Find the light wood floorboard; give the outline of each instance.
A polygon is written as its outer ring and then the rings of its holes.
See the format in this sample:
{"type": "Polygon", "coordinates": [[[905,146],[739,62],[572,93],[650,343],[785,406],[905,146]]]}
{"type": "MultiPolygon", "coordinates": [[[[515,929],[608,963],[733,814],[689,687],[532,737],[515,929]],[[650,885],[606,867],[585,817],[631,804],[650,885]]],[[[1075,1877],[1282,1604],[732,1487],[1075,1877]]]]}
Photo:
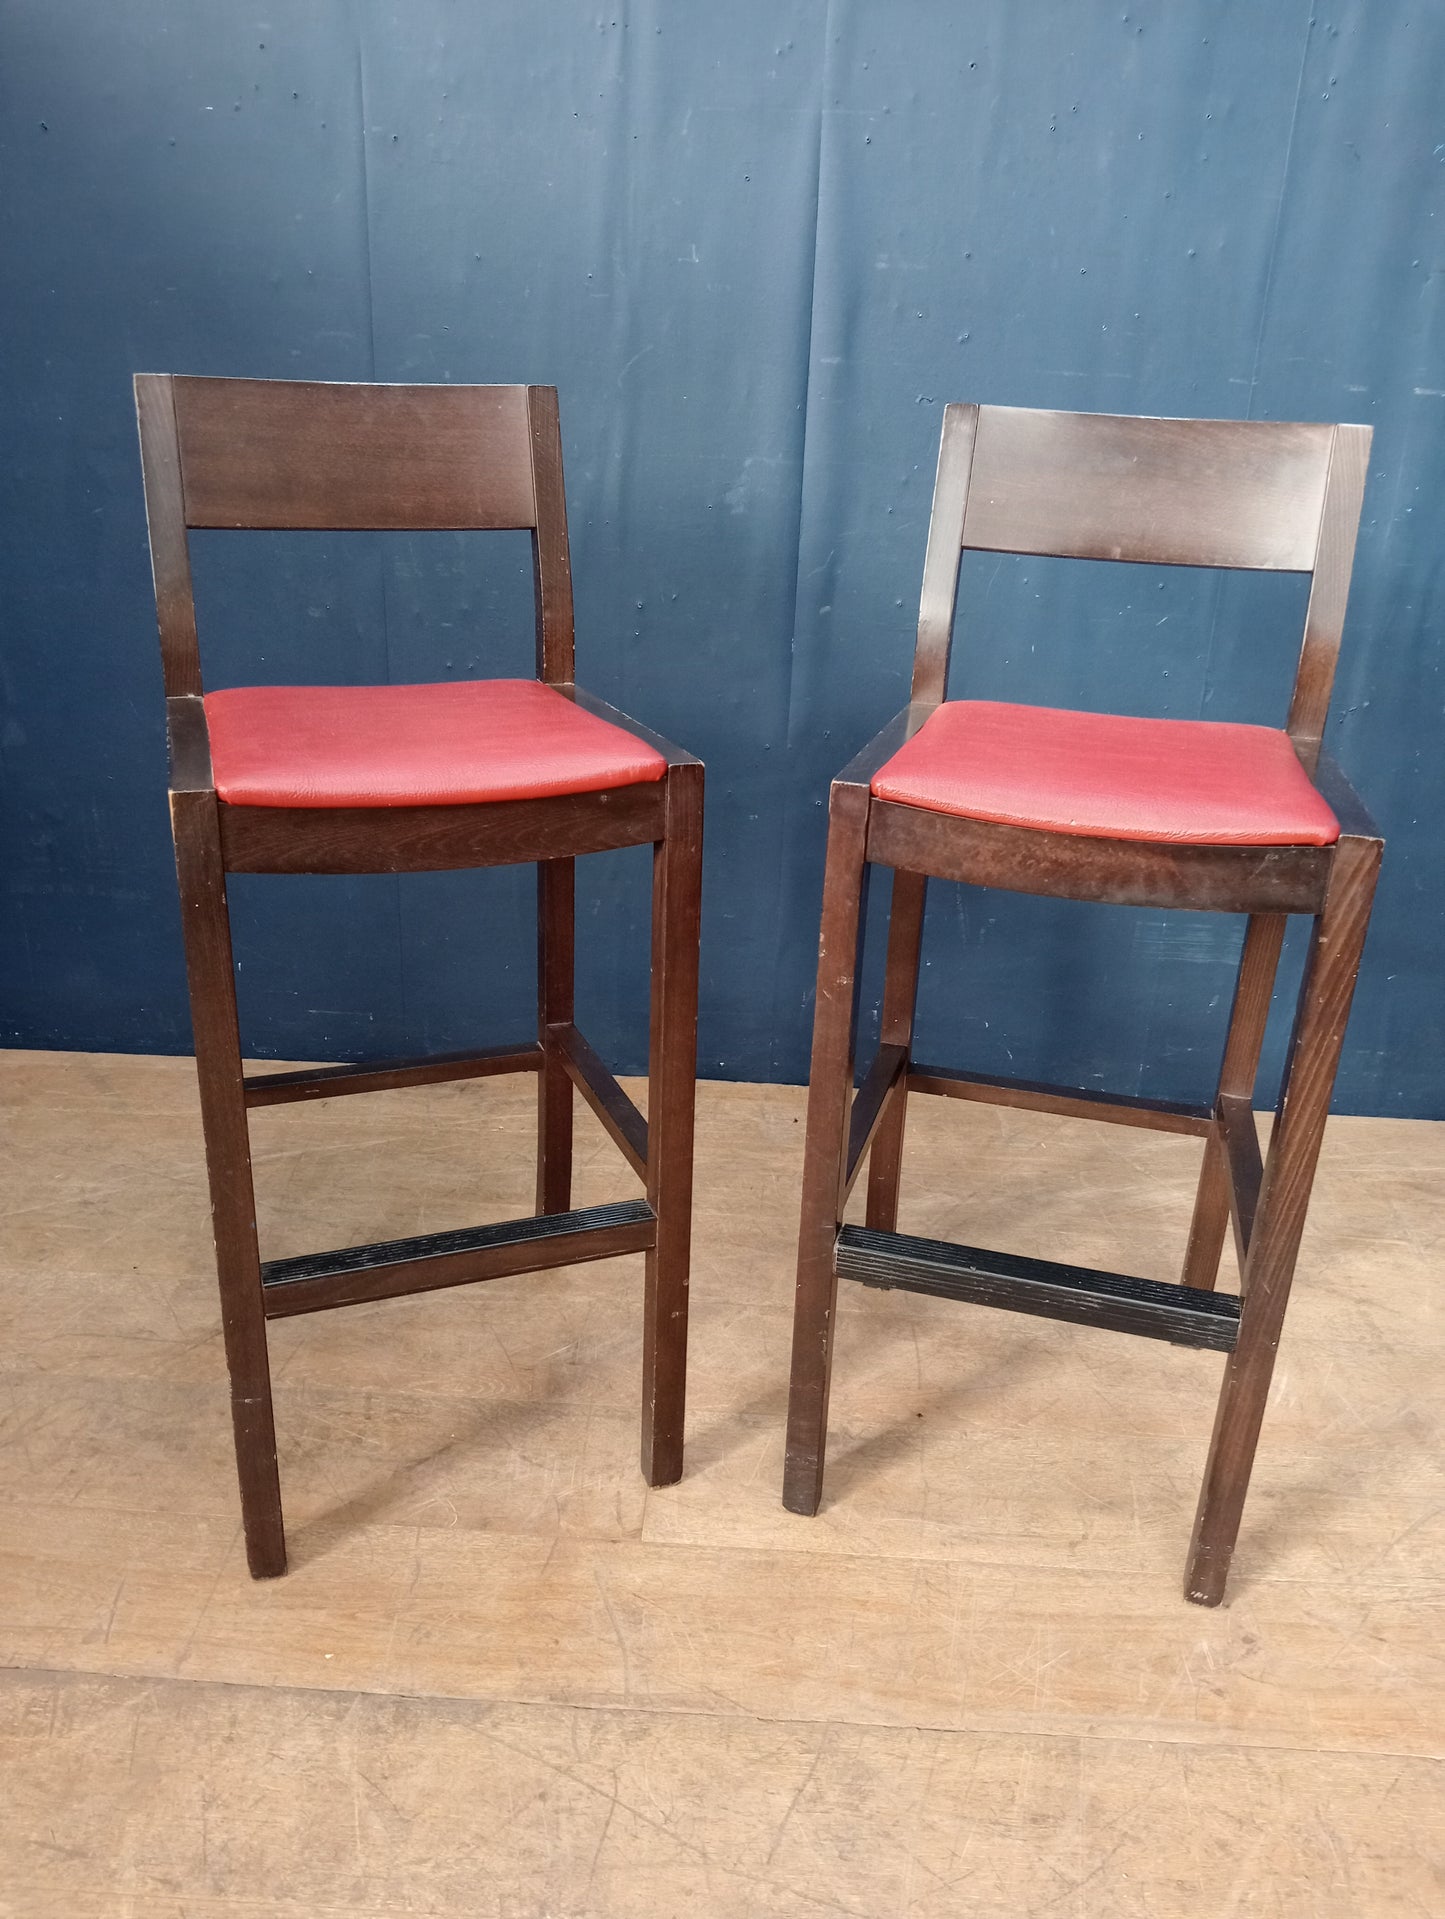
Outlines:
{"type": "MultiPolygon", "coordinates": [[[[192,1067],[179,1060],[7,1053],[0,1078],[0,1919],[377,1919],[405,1914],[587,1919],[629,1915],[1060,1915],[1062,1919],[1348,1919],[1445,1911],[1440,1754],[1445,1721],[1444,1124],[1333,1120],[1227,1605],[1213,1613],[1185,1605],[1179,1583],[1221,1362],[1217,1356],[857,1287],[842,1290],[826,1503],[810,1522],[779,1504],[803,1093],[789,1088],[702,1086],[687,1476],[651,1493],[636,1474],[641,1261],[628,1260],[286,1322],[271,1329],[292,1570],[282,1582],[249,1582],[239,1536],[192,1067]]],[[[1182,1256],[1199,1143],[960,1103],[912,1102],[902,1228],[1173,1279],[1182,1256]]],[[[258,1208],[268,1256],[474,1223],[531,1210],[531,1083],[489,1081],[257,1112],[258,1208]]],[[[579,1109],[578,1204],[631,1195],[637,1183],[579,1109]]]]}

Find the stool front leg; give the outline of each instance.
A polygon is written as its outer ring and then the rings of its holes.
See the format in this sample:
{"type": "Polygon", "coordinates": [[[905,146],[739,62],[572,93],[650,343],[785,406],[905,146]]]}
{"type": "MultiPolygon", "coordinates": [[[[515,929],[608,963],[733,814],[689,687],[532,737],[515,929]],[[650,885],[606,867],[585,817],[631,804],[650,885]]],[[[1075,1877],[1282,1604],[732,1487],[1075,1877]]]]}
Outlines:
{"type": "Polygon", "coordinates": [[[817,1512],[822,1490],[837,1285],[835,1254],[852,1082],[855,991],[869,794],[867,787],[834,783],[831,793],[807,1115],[783,1502],[788,1509],[808,1516],[817,1512]]]}
{"type": "Polygon", "coordinates": [[[668,767],[664,838],[654,848],[648,1114],[647,1198],[657,1218],[655,1246],[645,1255],[645,1286],[641,1465],[649,1486],[672,1484],[682,1476],[683,1462],[697,1036],[697,1003],[701,893],[703,767],[693,760],[668,767]]]}
{"type": "Polygon", "coordinates": [[[1381,851],[1378,840],[1341,839],[1335,856],[1323,910],[1315,925],[1243,1279],[1243,1305],[1237,1343],[1227,1362],[1196,1519],[1185,1586],[1187,1599],[1211,1606],[1222,1600],[1248,1486],[1372,904],[1381,851]]]}
{"type": "Polygon", "coordinates": [[[209,792],[185,791],[172,793],[172,817],[225,1346],[230,1382],[235,1448],[248,1562],[253,1578],[279,1576],[287,1567],[229,920],[215,796],[209,792]]]}
{"type": "Polygon", "coordinates": [[[570,1025],[574,1018],[575,941],[575,860],[568,858],[538,861],[538,1027],[544,1055],[538,1077],[537,1212],[544,1215],[569,1211],[571,1200],[574,1102],[572,1081],[548,1032],[549,1025],[570,1025]]]}

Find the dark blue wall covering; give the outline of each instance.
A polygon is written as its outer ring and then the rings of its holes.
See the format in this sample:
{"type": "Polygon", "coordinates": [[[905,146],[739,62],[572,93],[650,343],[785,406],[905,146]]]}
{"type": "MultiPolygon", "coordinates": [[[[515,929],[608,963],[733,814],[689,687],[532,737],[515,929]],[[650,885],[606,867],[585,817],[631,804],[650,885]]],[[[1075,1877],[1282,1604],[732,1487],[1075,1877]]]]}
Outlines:
{"type": "MultiPolygon", "coordinates": [[[[128,379],[135,369],[362,380],[549,381],[560,387],[584,680],[703,755],[710,767],[701,1068],[724,1078],[805,1076],[827,778],[904,699],[941,405],[949,398],[1137,412],[1373,422],[1375,454],[1330,740],[1391,840],[1337,1103],[1347,1111],[1445,1115],[1441,574],[1445,372],[1441,325],[1445,6],[1165,4],[745,0],[724,8],[316,1],[263,16],[227,5],[11,0],[0,26],[0,352],[10,392],[4,426],[1,1032],[13,1045],[187,1050],[189,1036],[166,821],[160,685],[128,379]]],[[[1240,930],[1232,921],[1089,908],[936,886],[931,897],[919,1045],[940,1060],[1168,1096],[1199,1096],[1215,1068],[1240,930]]],[[[513,1038],[531,1021],[530,873],[235,884],[246,1041],[274,1057],[351,1057],[513,1038]]],[[[965,563],[952,691],[1186,717],[1281,719],[1302,610],[1299,582],[972,557],[965,563]]],[[[206,535],[195,546],[208,681],[444,678],[530,670],[527,551],[516,536],[206,535]]],[[[631,854],[583,863],[582,1020],[621,1067],[644,1059],[647,861],[631,854]]]]}

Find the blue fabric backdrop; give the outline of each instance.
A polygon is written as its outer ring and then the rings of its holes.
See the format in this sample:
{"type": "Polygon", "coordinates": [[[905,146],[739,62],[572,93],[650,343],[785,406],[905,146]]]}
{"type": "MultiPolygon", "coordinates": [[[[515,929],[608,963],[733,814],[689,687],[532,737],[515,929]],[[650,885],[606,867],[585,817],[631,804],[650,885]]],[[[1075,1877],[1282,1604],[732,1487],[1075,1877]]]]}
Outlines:
{"type": "MultiPolygon", "coordinates": [[[[159,677],[129,383],[134,369],[366,380],[551,381],[561,389],[583,678],[709,763],[702,1068],[727,1078],[804,1076],[827,779],[905,695],[940,408],[949,398],[1143,412],[1372,421],[1375,455],[1330,743],[1377,811],[1391,842],[1338,1102],[1356,1112],[1445,1114],[1441,573],[1445,381],[1441,320],[1445,6],[1257,6],[1238,0],[734,0],[726,7],[311,0],[302,8],[7,0],[0,17],[3,460],[3,1037],[19,1045],[180,1050],[190,1043],[166,822],[159,677]]],[[[1186,1098],[1212,1080],[1240,931],[1236,922],[1049,903],[934,888],[921,1013],[930,1057],[1186,1098]]],[[[259,1055],[348,1057],[511,1038],[531,1021],[530,873],[251,882],[235,884],[245,1033],[259,1055]]],[[[429,678],[529,670],[528,555],[516,536],[210,536],[197,539],[196,564],[209,680],[429,678]]],[[[1297,582],[988,559],[965,563],[953,689],[1146,713],[1280,719],[1301,611],[1297,582]]],[[[643,1061],[647,859],[627,854],[583,863],[581,1016],[620,1067],[643,1061]]]]}

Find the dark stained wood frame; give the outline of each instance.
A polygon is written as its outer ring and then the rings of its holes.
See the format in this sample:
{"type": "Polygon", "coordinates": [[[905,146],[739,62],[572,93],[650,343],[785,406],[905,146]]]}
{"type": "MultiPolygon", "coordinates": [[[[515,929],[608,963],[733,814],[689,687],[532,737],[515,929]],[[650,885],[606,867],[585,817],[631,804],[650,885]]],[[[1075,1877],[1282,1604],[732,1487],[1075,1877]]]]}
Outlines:
{"type": "Polygon", "coordinates": [[[171,749],[170,795],[247,1556],[254,1577],[282,1574],[286,1561],[266,1332],[268,1319],[640,1251],[645,1257],[642,1471],[653,1486],[680,1478],[683,1456],[704,767],[695,758],[575,685],[573,610],[556,393],[553,388],[376,387],[138,375],[135,384],[171,749]],[[237,807],[220,800],[212,779],[186,533],[197,527],[529,528],[533,539],[538,679],[656,748],[667,764],[659,782],[552,798],[481,805],[314,809],[237,807]],[[474,1053],[247,1076],[242,1067],[226,889],[226,873],[379,873],[517,864],[538,864],[538,1023],[536,1039],[474,1053]],[[263,1263],[257,1243],[247,1109],[506,1072],[535,1073],[538,1086],[537,1215],[482,1227],[263,1263]],[[574,861],[580,855],[647,843],[654,847],[648,1119],[643,1116],[573,1023],[574,861]],[[573,1089],[580,1090],[645,1188],[645,1198],[571,1209],[573,1089]]]}
{"type": "Polygon", "coordinates": [[[1189,1600],[1217,1605],[1225,1590],[1381,860],[1381,835],[1321,743],[1339,646],[1371,436],[1369,427],[1142,419],[947,406],[924,571],[911,700],[831,785],[805,1150],[784,1499],[791,1511],[813,1514],[821,1501],[837,1282],[841,1276],[1205,1346],[1229,1355],[1184,1584],[1189,1600]],[[1309,573],[1311,586],[1288,730],[1301,763],[1335,812],[1342,832],[1335,846],[1204,847],[1093,838],[965,819],[871,798],[871,777],[945,700],[961,551],[968,549],[1309,573]],[[1215,1098],[1208,1106],[1118,1096],[922,1066],[910,1054],[927,877],[1074,899],[1247,915],[1237,986],[1215,1098]],[[917,1091],[1189,1134],[1205,1144],[1182,1284],[1170,1285],[898,1235],[897,1208],[907,1101],[917,1091]],[[1262,1156],[1251,1102],[1288,913],[1309,914],[1314,925],[1268,1158],[1262,1156]],[[894,870],[879,1051],[853,1094],[862,892],[874,864],[894,870]],[[1232,1227],[1243,1278],[1239,1296],[1214,1294],[1225,1233],[1232,1227]],[[866,1161],[869,1166],[865,1228],[843,1225],[843,1207],[866,1161]]]}

